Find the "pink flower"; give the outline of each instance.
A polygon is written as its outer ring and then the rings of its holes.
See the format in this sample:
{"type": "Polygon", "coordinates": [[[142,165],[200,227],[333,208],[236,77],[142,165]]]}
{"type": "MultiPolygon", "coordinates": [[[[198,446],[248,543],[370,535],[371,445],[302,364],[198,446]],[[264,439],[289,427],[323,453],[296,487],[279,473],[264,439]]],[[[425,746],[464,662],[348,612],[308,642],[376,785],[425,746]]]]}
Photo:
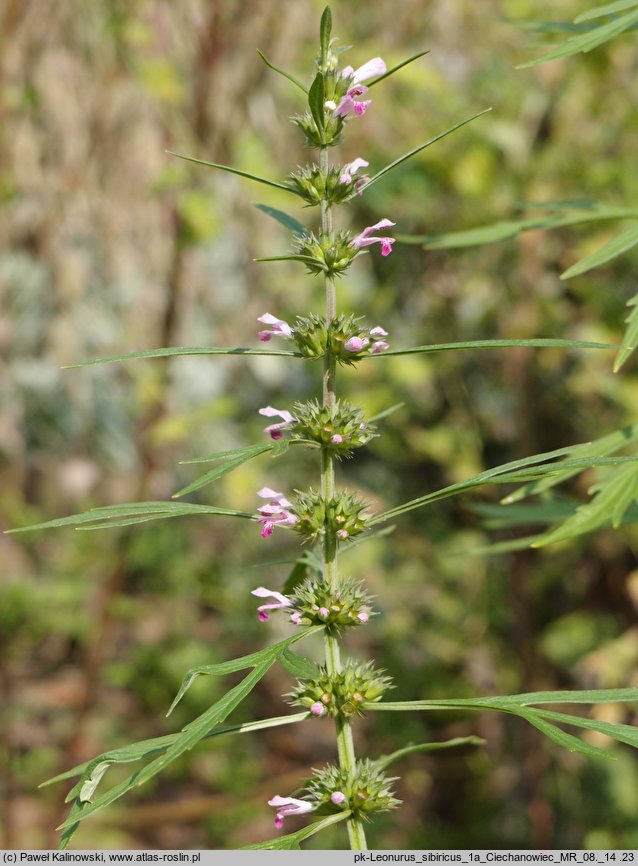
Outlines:
{"type": "Polygon", "coordinates": [[[375,337],[388,336],[388,332],[380,326],[376,326],[369,331],[371,337],[375,337]]]}
{"type": "Polygon", "coordinates": [[[273,440],[280,440],[282,437],[282,430],[287,429],[290,424],[294,423],[296,419],[287,410],[278,410],[270,406],[259,409],[259,414],[268,417],[281,417],[283,421],[268,426],[263,430],[270,435],[273,440]]]}
{"type": "Polygon", "coordinates": [[[274,525],[292,526],[297,523],[298,517],[288,510],[293,505],[281,493],[265,486],[259,491],[257,495],[265,499],[272,499],[273,501],[264,505],[257,509],[258,513],[262,516],[256,521],[264,526],[260,535],[265,538],[271,537],[274,525]]]}
{"type": "Polygon", "coordinates": [[[341,444],[343,441],[343,437],[342,435],[337,433],[338,434],[334,434],[331,438],[331,442],[334,444],[341,444]]]}
{"type": "Polygon", "coordinates": [[[266,313],[256,320],[268,325],[272,325],[272,329],[266,329],[259,332],[258,336],[261,341],[266,342],[270,340],[272,336],[283,336],[290,337],[292,334],[292,328],[283,320],[278,319],[270,313],[266,313]]]}
{"type": "Polygon", "coordinates": [[[298,611],[295,611],[290,617],[290,621],[296,625],[301,625],[302,623],[302,613],[298,611]]]}
{"type": "Polygon", "coordinates": [[[277,795],[268,801],[268,805],[276,808],[275,827],[280,830],[283,826],[284,818],[289,815],[299,815],[304,814],[313,810],[313,805],[306,801],[289,797],[287,798],[277,795]]]}
{"type": "Polygon", "coordinates": [[[386,218],[371,226],[367,227],[357,236],[351,242],[351,246],[358,250],[376,243],[381,243],[382,247],[382,255],[387,257],[392,251],[392,246],[395,242],[395,238],[385,237],[385,238],[373,236],[373,232],[378,229],[381,229],[396,225],[397,224],[386,218]]]}
{"type": "Polygon", "coordinates": [[[356,336],[349,339],[344,345],[344,349],[350,352],[357,353],[361,351],[369,344],[369,339],[356,336]]]}
{"type": "MultiPolygon", "coordinates": [[[[356,173],[360,168],[369,166],[369,162],[361,158],[357,158],[353,161],[343,166],[341,174],[339,178],[339,183],[352,183],[352,175],[356,173]]],[[[365,179],[361,178],[362,182],[365,179]]]]}
{"type": "Polygon", "coordinates": [[[376,341],[372,346],[370,350],[371,354],[377,354],[388,349],[389,349],[389,344],[385,341],[376,341]]]}
{"type": "Polygon", "coordinates": [[[346,795],[339,791],[334,791],[331,795],[330,799],[333,804],[338,806],[344,803],[346,799],[346,795]]]}
{"type": "Polygon", "coordinates": [[[341,99],[333,114],[334,117],[345,117],[353,112],[358,116],[362,116],[366,111],[368,106],[372,100],[357,100],[357,97],[363,96],[368,90],[367,86],[360,84],[354,84],[341,99]]]}
{"type": "Polygon", "coordinates": [[[290,606],[292,604],[291,600],[284,595],[278,592],[270,590],[264,587],[259,587],[250,593],[260,598],[274,598],[278,601],[259,606],[257,609],[258,613],[258,617],[261,622],[265,622],[269,620],[269,611],[279,609],[290,606]]]}
{"type": "Polygon", "coordinates": [[[327,619],[330,613],[327,607],[320,607],[318,611],[318,615],[323,619],[327,619]]]}
{"type": "Polygon", "coordinates": [[[336,536],[341,540],[344,540],[348,538],[349,534],[345,529],[341,529],[336,532],[336,536]]]}
{"type": "Polygon", "coordinates": [[[368,79],[385,74],[386,70],[386,64],[380,57],[376,57],[365,63],[356,70],[351,66],[345,67],[342,71],[342,77],[352,79],[352,84],[357,84],[368,79]]]}
{"type": "Polygon", "coordinates": [[[357,618],[362,624],[366,624],[369,620],[369,614],[363,609],[358,612],[357,618]]]}
{"type": "Polygon", "coordinates": [[[318,717],[323,715],[326,710],[325,706],[322,702],[318,701],[311,705],[310,710],[311,714],[318,717]]]}

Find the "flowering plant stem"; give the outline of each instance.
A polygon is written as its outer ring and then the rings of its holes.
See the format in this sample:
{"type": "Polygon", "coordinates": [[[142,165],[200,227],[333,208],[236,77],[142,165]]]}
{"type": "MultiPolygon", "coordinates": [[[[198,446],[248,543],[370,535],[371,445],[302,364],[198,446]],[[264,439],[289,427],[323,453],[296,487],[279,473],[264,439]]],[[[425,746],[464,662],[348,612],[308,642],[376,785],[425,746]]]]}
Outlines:
{"type": "MultiPolygon", "coordinates": [[[[350,720],[340,714],[336,719],[337,747],[340,767],[350,775],[354,775],[356,762],[352,730],[350,720]]],[[[333,533],[325,532],[323,544],[323,579],[334,591],[338,585],[337,556],[337,545],[333,533]]],[[[323,407],[333,407],[336,401],[336,360],[332,351],[328,348],[324,356],[323,385],[323,407]]],[[[321,483],[323,499],[328,502],[334,497],[335,485],[334,457],[329,447],[323,445],[321,455],[321,483]]],[[[324,637],[326,667],[329,674],[334,675],[342,671],[339,641],[337,635],[327,630],[324,637]]],[[[366,850],[367,846],[362,820],[352,815],[347,822],[348,833],[351,850],[366,850]]],[[[325,273],[324,278],[326,317],[326,322],[330,323],[336,316],[336,294],[334,276],[325,273]]],[[[332,214],[330,201],[324,196],[321,202],[321,228],[324,235],[332,232],[332,214]]],[[[329,164],[327,147],[321,147],[321,171],[327,176],[329,164]]]]}

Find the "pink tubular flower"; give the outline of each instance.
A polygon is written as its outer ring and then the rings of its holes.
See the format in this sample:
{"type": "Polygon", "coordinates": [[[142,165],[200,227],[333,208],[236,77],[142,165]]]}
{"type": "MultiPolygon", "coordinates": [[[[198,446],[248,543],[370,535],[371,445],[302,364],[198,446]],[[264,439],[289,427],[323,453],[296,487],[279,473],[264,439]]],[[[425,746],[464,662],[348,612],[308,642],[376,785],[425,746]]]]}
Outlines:
{"type": "Polygon", "coordinates": [[[375,77],[385,74],[386,70],[386,64],[380,57],[376,57],[365,63],[355,71],[352,66],[345,67],[342,71],[342,77],[352,79],[352,84],[357,84],[375,77]]]}
{"type": "Polygon", "coordinates": [[[334,117],[345,117],[353,112],[358,116],[362,116],[366,111],[368,106],[372,100],[357,100],[357,97],[363,96],[368,90],[367,86],[360,84],[354,84],[341,99],[333,114],[334,117]]]}
{"type": "Polygon", "coordinates": [[[294,423],[296,419],[287,410],[278,410],[270,406],[259,409],[259,414],[268,417],[281,417],[283,421],[268,426],[263,430],[270,435],[273,440],[280,440],[282,437],[282,430],[287,429],[290,424],[294,423]]]}
{"type": "Polygon", "coordinates": [[[387,257],[392,251],[392,246],[395,242],[395,238],[387,237],[383,238],[381,237],[373,236],[373,232],[378,229],[383,229],[397,224],[386,218],[371,226],[367,227],[357,236],[351,242],[351,246],[358,250],[376,243],[381,243],[382,247],[382,255],[387,257]]]}
{"type": "Polygon", "coordinates": [[[265,499],[272,499],[273,501],[264,505],[257,509],[258,513],[262,516],[256,521],[264,525],[260,535],[264,538],[271,537],[274,525],[292,526],[297,523],[298,517],[288,510],[293,505],[281,493],[265,486],[259,491],[257,495],[265,499]]]}
{"type": "Polygon", "coordinates": [[[338,806],[343,804],[346,799],[346,795],[339,791],[336,791],[331,794],[330,799],[333,804],[338,806]]]}
{"type": "Polygon", "coordinates": [[[366,624],[369,620],[369,614],[363,609],[358,612],[357,618],[362,624],[366,624]]]}
{"type": "Polygon", "coordinates": [[[318,701],[311,705],[310,710],[311,714],[318,717],[323,715],[326,710],[325,706],[322,702],[318,701]]]}
{"type": "Polygon", "coordinates": [[[349,339],[344,345],[344,350],[355,353],[362,351],[369,343],[369,339],[356,336],[349,339]]]}
{"type": "Polygon", "coordinates": [[[287,798],[277,795],[268,801],[268,805],[276,808],[275,827],[280,830],[283,826],[284,818],[289,815],[299,815],[304,814],[313,810],[313,805],[306,801],[288,797],[287,798]]]}
{"type": "Polygon", "coordinates": [[[295,612],[291,614],[290,619],[291,622],[296,625],[301,625],[302,623],[302,613],[298,611],[295,611],[295,612]]]}
{"type": "Polygon", "coordinates": [[[259,332],[258,336],[261,341],[266,342],[270,340],[272,336],[280,336],[291,337],[292,331],[290,325],[283,320],[278,319],[270,313],[265,313],[256,320],[264,324],[271,325],[272,329],[265,329],[259,332]]]}
{"type": "MultiPolygon", "coordinates": [[[[369,162],[361,158],[357,158],[353,161],[343,166],[341,174],[339,178],[339,183],[352,183],[352,175],[356,173],[360,168],[369,166],[369,162]]],[[[364,180],[364,177],[359,180],[364,180]]]]}
{"type": "Polygon", "coordinates": [[[278,601],[261,605],[257,609],[258,613],[258,617],[261,622],[265,622],[269,620],[269,611],[279,609],[290,606],[293,603],[286,596],[276,591],[270,590],[264,587],[259,587],[250,593],[260,598],[274,598],[278,601]]]}

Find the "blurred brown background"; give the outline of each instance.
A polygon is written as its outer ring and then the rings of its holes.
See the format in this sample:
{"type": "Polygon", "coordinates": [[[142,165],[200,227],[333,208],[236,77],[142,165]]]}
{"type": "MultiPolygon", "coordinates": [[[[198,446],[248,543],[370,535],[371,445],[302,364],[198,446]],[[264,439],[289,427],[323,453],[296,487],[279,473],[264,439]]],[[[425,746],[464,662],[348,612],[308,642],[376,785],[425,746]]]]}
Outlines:
{"type": "MultiPolygon", "coordinates": [[[[272,189],[169,158],[167,148],[279,179],[310,158],[288,117],[301,109],[298,90],[264,67],[254,49],[308,81],[316,48],[321,2],[201,0],[0,0],[0,527],[11,528],[111,503],[167,498],[196,475],[181,459],[263,440],[260,405],[287,406],[319,391],[319,369],[274,358],[190,358],[62,371],[60,366],[80,359],[165,345],[256,346],[257,317],[267,311],[286,318],[322,308],[320,284],[290,264],[255,264],[253,258],[288,250],[287,232],[252,206],[257,202],[288,209],[312,228],[318,215],[272,189]]],[[[111,747],[177,730],[223,693],[225,681],[198,682],[169,721],[163,717],[187,668],[250,652],[287,631],[282,621],[259,625],[249,590],[260,584],[280,588],[286,567],[258,564],[295,555],[295,539],[282,531],[267,543],[245,523],[191,518],[102,533],[64,531],[0,537],[0,844],[6,847],[55,847],[66,785],[37,790],[39,782],[111,747]]],[[[391,65],[427,46],[433,51],[376,89],[367,116],[350,124],[337,159],[367,158],[373,171],[476,110],[492,105],[493,111],[392,173],[336,218],[358,230],[388,216],[405,235],[450,231],[509,216],[520,202],[584,197],[625,204],[637,195],[635,114],[636,38],[632,33],[590,55],[517,72],[540,38],[511,22],[575,16],[577,2],[403,0],[394,4],[354,4],[333,1],[335,28],[354,67],[379,54],[391,65]]],[[[636,531],[609,532],[552,549],[487,559],[471,551],[501,534],[483,527],[466,497],[403,517],[391,537],[348,553],[342,568],[367,578],[382,615],[348,641],[354,655],[375,657],[395,678],[394,698],[496,694],[545,688],[638,686],[636,531]]],[[[372,415],[401,400],[406,406],[383,422],[382,435],[339,476],[380,510],[498,463],[601,435],[638,417],[635,365],[612,377],[609,353],[521,350],[382,359],[341,374],[341,390],[372,415]]],[[[358,749],[373,755],[427,739],[477,733],[488,739],[486,748],[414,757],[398,767],[403,808],[369,829],[372,848],[527,847],[637,847],[635,758],[620,746],[613,765],[564,753],[505,716],[376,715],[358,726],[358,749]]],[[[363,256],[339,286],[339,306],[387,327],[393,347],[451,340],[538,336],[618,341],[626,302],[635,291],[635,253],[569,283],[559,282],[559,272],[609,237],[605,226],[587,231],[533,232],[516,241],[455,253],[397,244],[393,257],[363,256]]],[[[323,722],[205,743],[158,778],[84,824],[73,839],[73,848],[236,848],[273,834],[269,796],[291,793],[310,769],[334,758],[332,726],[323,722]]],[[[317,482],[313,457],[292,453],[272,465],[265,457],[236,470],[192,499],[252,511],[262,484],[285,490],[317,482]]],[[[232,719],[245,720],[280,714],[290,677],[273,671],[232,719]]],[[[339,827],[312,844],[345,847],[339,827]]],[[[615,704],[610,720],[632,722],[632,712],[615,704]]],[[[594,479],[588,475],[570,488],[581,496],[594,479]]]]}

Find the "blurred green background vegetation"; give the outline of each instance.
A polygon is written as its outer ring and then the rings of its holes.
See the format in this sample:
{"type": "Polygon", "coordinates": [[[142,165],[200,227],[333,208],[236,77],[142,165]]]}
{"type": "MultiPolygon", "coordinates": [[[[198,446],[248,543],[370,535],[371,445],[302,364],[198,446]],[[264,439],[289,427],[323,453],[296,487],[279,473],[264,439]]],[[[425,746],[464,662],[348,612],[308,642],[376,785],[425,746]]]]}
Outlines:
{"type": "MultiPolygon", "coordinates": [[[[261,405],[287,406],[319,391],[319,366],[273,358],[191,358],[61,371],[60,366],[80,359],[165,345],[256,346],[257,317],[267,310],[285,319],[322,308],[320,283],[291,264],[255,264],[253,258],[287,250],[290,237],[253,204],[291,208],[290,198],[241,179],[170,159],[166,148],[278,178],[310,158],[288,117],[300,109],[299,92],[265,68],[255,51],[309,80],[323,2],[308,0],[102,0],[98,2],[2,0],[0,15],[0,526],[6,529],[107,504],[168,497],[197,474],[178,460],[263,440],[261,405]]],[[[296,555],[296,539],[283,531],[263,542],[253,524],[191,518],[103,533],[64,531],[0,538],[0,846],[55,847],[66,786],[36,790],[41,781],[108,748],[176,730],[220,696],[226,681],[197,682],[170,720],[163,718],[186,668],[247,653],[287,632],[284,622],[257,623],[252,587],[281,587],[286,567],[259,564],[296,555]]],[[[578,2],[404,0],[398,4],[332,2],[335,27],[354,67],[379,54],[391,65],[427,46],[433,51],[376,89],[370,112],[350,125],[337,158],[345,162],[363,155],[374,170],[478,109],[495,110],[393,172],[336,218],[358,230],[388,216],[401,234],[436,234],[507,218],[522,202],[582,198],[626,204],[638,196],[637,129],[632,111],[638,58],[634,33],[586,55],[518,72],[514,67],[540,51],[540,37],[511,23],[572,17],[583,9],[578,2]]],[[[472,550],[508,533],[483,526],[471,502],[499,500],[502,489],[435,505],[401,519],[392,535],[343,555],[342,570],[367,579],[382,615],[347,640],[353,655],[375,658],[396,679],[392,700],[510,693],[537,689],[638,686],[636,528],[605,532],[540,551],[485,558],[472,550]]],[[[635,363],[612,376],[612,352],[518,349],[385,359],[339,374],[342,392],[372,415],[401,400],[405,406],[382,422],[382,435],[339,472],[341,482],[360,491],[376,512],[501,462],[599,436],[638,418],[635,363]]],[[[357,750],[375,755],[412,742],[476,733],[488,739],[486,748],[412,757],[399,766],[402,809],[369,829],[372,848],[638,847],[635,801],[638,768],[629,748],[615,746],[616,762],[596,762],[561,751],[519,721],[498,715],[374,715],[357,725],[357,750]]],[[[455,339],[551,337],[618,342],[627,300],[635,292],[636,252],[565,284],[558,274],[616,230],[603,228],[528,233],[513,241],[454,253],[398,244],[392,257],[363,256],[339,286],[339,307],[387,327],[394,348],[455,339]]],[[[136,793],[81,825],[73,848],[220,848],[241,846],[273,835],[269,796],[292,793],[311,769],[335,757],[332,724],[321,722],[205,743],[136,793]]],[[[287,490],[317,481],[317,460],[296,449],[273,465],[266,456],[231,473],[192,499],[252,511],[261,485],[287,490]]],[[[279,715],[292,680],[272,671],[232,720],[279,715]]],[[[592,709],[608,721],[636,721],[630,708],[615,704],[592,709]]],[[[345,847],[341,828],[312,841],[319,847],[345,847]]],[[[583,496],[596,475],[576,478],[570,492],[583,496]]],[[[317,212],[298,209],[294,215],[313,226],[317,212]]]]}

